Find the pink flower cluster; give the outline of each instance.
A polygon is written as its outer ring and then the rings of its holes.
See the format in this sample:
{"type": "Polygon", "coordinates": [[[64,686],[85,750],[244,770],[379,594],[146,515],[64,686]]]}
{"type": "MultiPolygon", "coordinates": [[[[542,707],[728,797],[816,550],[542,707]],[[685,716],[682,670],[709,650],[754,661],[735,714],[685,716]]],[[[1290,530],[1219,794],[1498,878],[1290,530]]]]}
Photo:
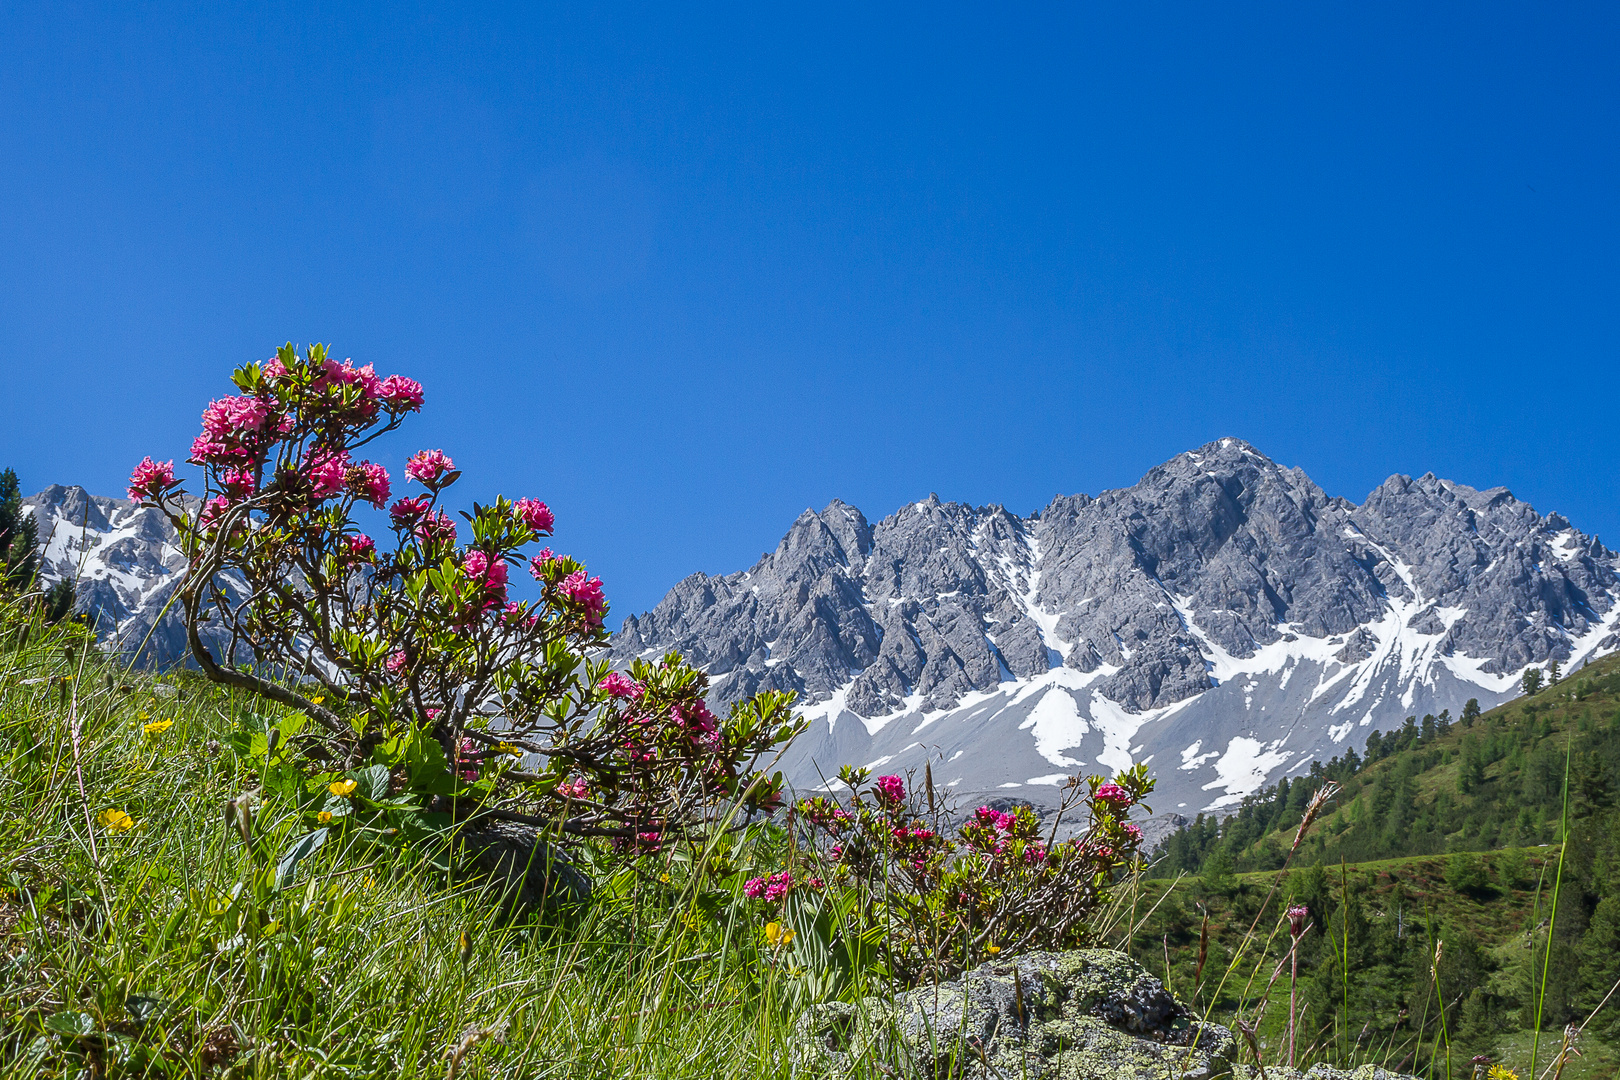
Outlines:
{"type": "Polygon", "coordinates": [[[769,902],[777,902],[785,896],[794,884],[791,872],[783,871],[764,877],[755,877],[746,881],[743,887],[744,894],[751,899],[757,899],[769,902]]]}
{"type": "Polygon", "coordinates": [[[508,570],[506,563],[499,559],[492,561],[486,553],[477,549],[470,549],[464,556],[462,568],[468,579],[482,584],[484,591],[482,610],[487,611],[505,602],[508,570]]]}
{"type": "Polygon", "coordinates": [[[397,677],[403,672],[408,662],[407,654],[403,651],[397,651],[390,655],[385,663],[385,667],[390,674],[397,677]]]}
{"type": "Polygon", "coordinates": [[[560,797],[573,800],[583,800],[589,798],[590,792],[587,782],[582,777],[577,777],[571,780],[565,780],[556,787],[556,794],[560,797]]]}
{"type": "Polygon", "coordinates": [[[854,817],[850,812],[838,806],[836,802],[824,796],[817,796],[811,799],[804,799],[795,805],[799,814],[814,825],[826,829],[833,835],[839,835],[854,822],[854,817]]]}
{"type": "Polygon", "coordinates": [[[552,531],[555,521],[553,513],[544,502],[528,498],[520,498],[515,504],[514,508],[520,520],[532,531],[540,535],[549,535],[552,531]]]}
{"type": "Polygon", "coordinates": [[[897,775],[887,775],[877,778],[876,785],[880,802],[891,805],[897,804],[904,800],[906,793],[903,779],[897,775]]]}
{"type": "Polygon", "coordinates": [[[998,855],[1007,850],[1019,819],[1016,813],[996,811],[987,806],[981,806],[976,810],[974,818],[963,828],[963,836],[974,846],[998,855]]]}
{"type": "Polygon", "coordinates": [[[407,462],[405,469],[406,476],[426,486],[433,487],[454,470],[454,462],[441,450],[424,450],[413,455],[407,462]]]}
{"type": "Polygon", "coordinates": [[[347,545],[347,560],[351,563],[371,562],[375,560],[376,554],[374,541],[369,536],[362,534],[349,538],[347,545]]]}
{"type": "Polygon", "coordinates": [[[539,621],[539,616],[529,614],[527,605],[508,600],[503,610],[503,616],[508,624],[514,626],[520,625],[531,630],[539,621]]]}
{"type": "Polygon", "coordinates": [[[148,455],[134,470],[129,482],[128,493],[130,499],[137,502],[160,495],[175,484],[173,461],[156,462],[148,455]]]}
{"type": "Polygon", "coordinates": [[[352,469],[348,475],[349,490],[358,497],[363,499],[378,509],[382,509],[391,494],[391,480],[385,468],[380,464],[367,461],[352,469]]]}
{"type": "Polygon", "coordinates": [[[478,744],[470,738],[463,737],[459,745],[458,758],[462,765],[460,772],[462,779],[469,781],[478,780],[479,770],[477,763],[480,756],[478,752],[478,744]]]}
{"type": "Polygon", "coordinates": [[[618,699],[637,700],[643,695],[645,689],[643,685],[621,672],[613,671],[604,676],[597,684],[597,688],[606,692],[610,697],[618,699]]]}
{"type": "Polygon", "coordinates": [[[582,569],[569,575],[559,586],[559,592],[572,603],[582,608],[585,620],[591,627],[599,627],[603,624],[606,605],[600,578],[588,578],[582,569]]]}
{"type": "Polygon", "coordinates": [[[976,821],[1003,833],[1009,832],[1016,820],[1016,814],[996,811],[987,806],[980,806],[976,812],[976,821]]]}
{"type": "Polygon", "coordinates": [[[706,735],[716,733],[718,725],[716,719],[703,701],[699,700],[679,703],[671,707],[670,716],[672,722],[680,726],[706,735]]]}
{"type": "Polygon", "coordinates": [[[429,512],[430,500],[425,496],[412,497],[398,499],[390,509],[390,515],[395,528],[411,528],[429,512]]]}
{"type": "Polygon", "coordinates": [[[453,520],[443,511],[433,514],[424,515],[416,524],[415,535],[425,543],[431,544],[441,542],[453,544],[457,538],[457,529],[453,520]]]}
{"type": "Polygon", "coordinates": [[[423,390],[420,382],[398,375],[392,375],[383,379],[378,389],[378,395],[387,407],[394,412],[419,411],[424,401],[423,390]]]}
{"type": "Polygon", "coordinates": [[[262,398],[251,396],[236,396],[212,401],[202,414],[203,432],[193,442],[191,460],[200,464],[234,461],[256,461],[262,453],[266,424],[271,414],[270,405],[262,398]]]}
{"type": "Polygon", "coordinates": [[[359,386],[363,400],[370,401],[380,396],[382,381],[375,373],[373,364],[356,370],[348,359],[340,363],[333,359],[327,359],[322,366],[320,375],[315,379],[314,386],[317,390],[353,385],[359,386]]]}
{"type": "Polygon", "coordinates": [[[1122,787],[1113,783],[1104,783],[1098,787],[1093,797],[1117,810],[1128,808],[1134,801],[1133,797],[1122,787]]]}
{"type": "Polygon", "coordinates": [[[215,528],[219,520],[231,506],[231,501],[224,496],[218,496],[204,503],[199,513],[198,527],[206,532],[215,528]]]}
{"type": "Polygon", "coordinates": [[[220,483],[229,498],[237,499],[252,495],[257,491],[258,485],[257,477],[252,470],[243,468],[229,468],[220,476],[220,483]]]}
{"type": "Polygon", "coordinates": [[[537,580],[544,582],[547,569],[552,562],[556,561],[556,557],[550,548],[546,548],[531,558],[529,564],[529,573],[537,580]]]}
{"type": "Polygon", "coordinates": [[[306,454],[305,471],[311,485],[311,493],[317,499],[325,499],[343,489],[347,481],[350,463],[347,451],[333,452],[312,447],[306,454]]]}

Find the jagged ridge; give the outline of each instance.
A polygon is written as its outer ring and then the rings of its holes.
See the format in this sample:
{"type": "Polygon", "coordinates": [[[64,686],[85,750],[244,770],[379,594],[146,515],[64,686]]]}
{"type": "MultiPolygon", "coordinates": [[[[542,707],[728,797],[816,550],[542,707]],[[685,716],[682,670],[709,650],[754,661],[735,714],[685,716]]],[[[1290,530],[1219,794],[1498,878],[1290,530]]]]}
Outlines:
{"type": "Polygon", "coordinates": [[[928,498],[871,525],[860,511],[839,501],[801,515],[778,546],[747,571],[716,577],[696,573],[676,585],[653,611],[627,619],[613,642],[615,660],[676,649],[706,668],[720,706],[764,688],[796,690],[817,722],[794,752],[791,767],[803,783],[845,761],[915,766],[931,752],[956,765],[963,791],[1051,797],[1052,767],[1111,766],[1168,755],[1158,768],[1162,792],[1182,807],[1229,806],[1265,780],[1336,752],[1355,727],[1390,727],[1414,710],[1458,709],[1469,696],[1490,705],[1510,695],[1523,668],[1555,659],[1571,665],[1616,648],[1617,558],[1556,513],[1543,517],[1503,488],[1480,491],[1434,477],[1392,477],[1359,504],[1327,495],[1300,470],[1280,467],[1240,439],[1222,439],[1158,465],[1130,489],[1058,498],[1030,518],[928,498]]]}

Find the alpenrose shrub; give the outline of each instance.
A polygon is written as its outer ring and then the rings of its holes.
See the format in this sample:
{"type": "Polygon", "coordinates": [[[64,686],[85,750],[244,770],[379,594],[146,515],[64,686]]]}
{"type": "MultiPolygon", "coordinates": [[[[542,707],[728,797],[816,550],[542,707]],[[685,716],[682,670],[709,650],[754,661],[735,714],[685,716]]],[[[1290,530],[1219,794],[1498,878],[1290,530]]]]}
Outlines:
{"type": "Polygon", "coordinates": [[[781,802],[782,778],[754,771],[758,758],[795,735],[791,694],[763,693],[716,718],[704,704],[707,679],[674,654],[619,674],[589,655],[607,642],[602,584],[569,556],[530,550],[554,530],[552,510],[535,498],[501,499],[452,518],[442,500],[460,474],[442,450],[411,455],[403,470],[416,492],[395,498],[393,477],[361,451],[423,406],[423,388],[413,380],[334,360],[320,344],[301,354],[289,343],[268,361],[239,367],[232,377],[239,394],[208,404],[189,461],[204,471],[201,498],[186,498],[170,463],[144,459],[131,476],[129,497],[160,509],[178,530],[189,565],[180,595],[192,654],[207,677],[292,707],[320,723],[300,729],[301,752],[337,771],[386,766],[393,778],[375,798],[454,796],[452,804],[474,813],[494,812],[501,797],[570,834],[606,838],[626,852],[655,851],[722,813],[770,810],[781,802]],[[363,533],[353,514],[361,502],[388,513],[388,537],[363,533]],[[508,595],[512,573],[529,572],[541,587],[538,601],[517,601],[508,595]],[[207,624],[224,644],[211,651],[198,632],[207,624]],[[521,767],[526,754],[542,765],[521,767]]]}
{"type": "Polygon", "coordinates": [[[811,829],[813,841],[787,869],[749,880],[743,888],[770,919],[794,903],[843,912],[846,949],[861,941],[881,954],[883,971],[908,983],[965,969],[997,953],[1086,945],[1094,935],[1089,920],[1107,901],[1110,887],[1139,860],[1143,833],[1128,817],[1155,785],[1140,764],[1110,780],[1073,777],[1063,789],[1059,808],[1046,829],[1028,806],[1002,812],[982,805],[949,836],[943,823],[948,816],[927,779],[922,791],[908,791],[905,778],[845,767],[838,776],[850,793],[840,800],[822,796],[797,801],[792,812],[811,829]],[[1056,835],[1065,820],[1087,823],[1082,832],[1058,841],[1056,835]]]}

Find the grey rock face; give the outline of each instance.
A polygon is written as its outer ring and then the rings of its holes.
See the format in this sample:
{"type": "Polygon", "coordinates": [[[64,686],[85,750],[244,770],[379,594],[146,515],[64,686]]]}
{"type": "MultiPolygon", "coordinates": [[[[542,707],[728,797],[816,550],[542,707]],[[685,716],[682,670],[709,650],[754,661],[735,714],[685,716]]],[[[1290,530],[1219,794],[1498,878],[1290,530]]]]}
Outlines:
{"type": "Polygon", "coordinates": [[[47,583],[65,579],[76,582],[77,609],[89,614],[100,641],[124,652],[137,663],[163,665],[182,660],[187,654],[185,630],[176,604],[164,612],[187,565],[172,526],[156,509],[141,509],[127,500],[89,495],[83,488],[54,485],[23,501],[27,512],[34,514],[42,547],[41,576],[47,583]]]}
{"type": "MultiPolygon", "coordinates": [[[[1025,1076],[1042,1080],[1202,1080],[1251,1075],[1248,1065],[1234,1065],[1238,1047],[1229,1029],[1197,1020],[1157,979],[1123,953],[1096,948],[1061,952],[1039,952],[981,966],[939,986],[927,985],[888,998],[868,997],[858,1005],[838,1004],[812,1007],[797,1021],[793,1051],[800,1067],[813,1074],[844,1075],[852,1061],[883,1062],[896,1075],[933,1080],[946,1077],[974,1080],[1025,1076]]],[[[1360,1076],[1319,1066],[1303,1076],[1318,1080],[1360,1076]]],[[[1301,1073],[1270,1068],[1268,1074],[1299,1080],[1301,1073]]],[[[1380,1072],[1378,1080],[1405,1080],[1398,1074],[1380,1072]]]]}
{"type": "Polygon", "coordinates": [[[1459,709],[1471,697],[1488,707],[1513,695],[1524,667],[1560,660],[1567,669],[1620,647],[1620,558],[1557,514],[1544,517],[1503,489],[1480,491],[1433,477],[1391,477],[1359,505],[1324,493],[1302,471],[1279,466],[1239,439],[1222,439],[1158,465],[1130,489],[1061,497],[1028,518],[926,498],[874,524],[841,501],[801,515],[778,546],[748,570],[719,577],[696,574],[677,584],[653,611],[627,619],[611,646],[616,662],[677,649],[707,670],[717,708],[765,688],[798,691],[814,725],[789,754],[789,773],[801,787],[816,787],[842,763],[919,768],[925,759],[963,795],[1012,794],[1055,802],[1055,776],[1147,761],[1160,782],[1157,809],[1218,812],[1275,777],[1337,754],[1411,715],[1459,709]]]}

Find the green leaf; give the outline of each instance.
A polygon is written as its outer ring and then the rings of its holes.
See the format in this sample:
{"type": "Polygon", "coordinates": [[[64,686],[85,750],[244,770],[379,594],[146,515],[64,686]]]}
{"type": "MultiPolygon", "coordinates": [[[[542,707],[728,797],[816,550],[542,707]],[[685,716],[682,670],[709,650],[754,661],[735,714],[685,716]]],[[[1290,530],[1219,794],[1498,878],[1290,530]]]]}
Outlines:
{"type": "Polygon", "coordinates": [[[321,827],[297,839],[283,854],[276,867],[274,888],[278,891],[283,890],[292,881],[299,863],[320,849],[324,844],[331,830],[321,827]]]}
{"type": "Polygon", "coordinates": [[[151,1018],[159,1013],[168,1003],[164,998],[149,994],[131,994],[125,998],[125,1009],[137,1025],[144,1026],[151,1018]]]}
{"type": "Polygon", "coordinates": [[[310,722],[310,718],[304,713],[300,711],[292,711],[283,716],[279,722],[278,726],[282,736],[281,745],[286,746],[291,739],[301,733],[310,722]]]}
{"type": "Polygon", "coordinates": [[[80,1037],[89,1036],[95,1032],[96,1026],[94,1019],[90,1014],[76,1011],[65,1011],[54,1014],[43,1021],[45,1029],[54,1033],[67,1036],[80,1037]]]}
{"type": "Polygon", "coordinates": [[[390,772],[387,766],[380,764],[373,764],[353,774],[353,778],[358,782],[356,794],[374,802],[382,801],[389,795],[390,772]]]}
{"type": "Polygon", "coordinates": [[[296,797],[303,786],[304,780],[303,774],[293,765],[279,762],[265,768],[262,779],[262,785],[266,791],[283,797],[296,797]]]}

